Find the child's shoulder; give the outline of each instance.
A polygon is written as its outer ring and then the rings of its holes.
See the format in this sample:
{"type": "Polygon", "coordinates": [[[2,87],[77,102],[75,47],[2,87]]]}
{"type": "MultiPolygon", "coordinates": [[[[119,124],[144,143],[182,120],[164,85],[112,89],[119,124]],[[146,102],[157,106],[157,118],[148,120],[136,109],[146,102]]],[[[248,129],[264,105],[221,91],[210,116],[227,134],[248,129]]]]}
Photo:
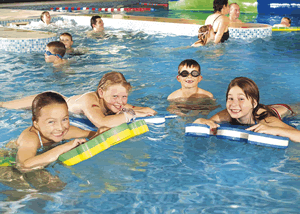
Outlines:
{"type": "Polygon", "coordinates": [[[175,99],[179,97],[181,97],[182,93],[181,94],[181,89],[179,89],[173,92],[168,96],[167,100],[171,100],[175,99]]]}
{"type": "Polygon", "coordinates": [[[32,127],[29,127],[27,128],[22,132],[18,138],[16,144],[18,145],[16,146],[20,146],[24,141],[27,144],[35,144],[39,143],[39,139],[38,136],[35,131],[32,130],[32,127]]]}
{"type": "Polygon", "coordinates": [[[213,98],[213,94],[210,92],[206,90],[199,88],[198,87],[198,91],[197,94],[202,95],[209,96],[207,97],[213,98]]]}

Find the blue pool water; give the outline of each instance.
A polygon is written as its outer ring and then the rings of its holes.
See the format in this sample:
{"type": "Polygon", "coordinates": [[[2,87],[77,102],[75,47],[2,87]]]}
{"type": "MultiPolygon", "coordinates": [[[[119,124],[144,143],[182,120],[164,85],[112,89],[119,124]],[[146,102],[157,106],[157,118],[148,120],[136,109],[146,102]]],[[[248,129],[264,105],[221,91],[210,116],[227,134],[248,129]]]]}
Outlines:
{"type": "MultiPolygon", "coordinates": [[[[133,89],[128,102],[134,105],[148,106],[165,115],[169,104],[166,99],[169,94],[181,86],[176,80],[177,66],[183,59],[193,58],[201,64],[203,79],[199,86],[213,93],[219,107],[208,114],[189,117],[179,117],[168,121],[163,125],[149,125],[149,132],[117,145],[83,162],[71,167],[67,167],[57,162],[46,168],[47,175],[56,176],[65,186],[59,190],[47,191],[32,184],[26,188],[16,188],[6,183],[0,183],[1,193],[0,211],[10,213],[196,213],[298,213],[300,206],[300,172],[299,167],[300,145],[291,142],[286,150],[258,146],[214,138],[184,137],[184,125],[200,117],[209,117],[225,107],[225,92],[230,81],[237,76],[246,76],[256,81],[261,93],[261,104],[282,103],[294,104],[300,101],[299,78],[300,55],[299,48],[300,37],[298,33],[274,33],[270,38],[247,41],[230,40],[224,44],[195,48],[186,48],[196,41],[196,37],[180,36],[171,36],[163,34],[151,35],[138,31],[107,29],[108,38],[96,40],[85,37],[85,31],[90,30],[90,26],[75,26],[70,25],[57,29],[41,29],[54,31],[58,33],[71,32],[74,38],[74,47],[86,47],[89,51],[85,55],[69,57],[72,62],[68,68],[56,69],[45,63],[43,54],[22,54],[1,52],[0,66],[1,100],[10,100],[48,90],[55,90],[67,96],[93,91],[104,73],[112,71],[121,71],[132,85],[133,89]]],[[[31,124],[31,115],[30,111],[0,109],[1,120],[0,125],[2,147],[10,140],[16,139],[23,129],[31,124]]]]}

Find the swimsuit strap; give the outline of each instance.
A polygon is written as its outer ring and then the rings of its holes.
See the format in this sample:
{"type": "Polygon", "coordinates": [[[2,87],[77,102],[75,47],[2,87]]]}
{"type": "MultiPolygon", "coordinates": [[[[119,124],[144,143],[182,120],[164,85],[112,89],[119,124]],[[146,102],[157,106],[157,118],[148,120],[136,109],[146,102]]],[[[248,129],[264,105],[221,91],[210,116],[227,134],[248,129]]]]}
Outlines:
{"type": "Polygon", "coordinates": [[[271,110],[273,110],[275,112],[278,118],[278,119],[282,120],[281,116],[277,110],[275,108],[271,107],[270,106],[271,110]]]}
{"type": "Polygon", "coordinates": [[[215,19],[212,24],[212,27],[213,25],[216,20],[217,19],[221,16],[223,15],[221,14],[216,18],[215,19]]]}
{"type": "Polygon", "coordinates": [[[39,131],[38,130],[38,135],[41,146],[41,148],[43,148],[43,144],[41,138],[39,131]]]}

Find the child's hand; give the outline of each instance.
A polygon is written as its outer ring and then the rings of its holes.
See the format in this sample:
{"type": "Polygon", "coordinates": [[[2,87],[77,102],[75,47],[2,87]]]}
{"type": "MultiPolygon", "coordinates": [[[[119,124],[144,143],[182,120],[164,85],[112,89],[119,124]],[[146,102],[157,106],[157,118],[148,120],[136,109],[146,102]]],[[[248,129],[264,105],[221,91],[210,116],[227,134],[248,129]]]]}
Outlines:
{"type": "Polygon", "coordinates": [[[255,125],[250,127],[245,130],[251,131],[255,131],[253,132],[268,134],[273,135],[277,135],[278,133],[277,134],[277,129],[276,127],[272,127],[264,124],[257,124],[255,125]]]}
{"type": "Polygon", "coordinates": [[[148,107],[146,107],[141,110],[134,110],[136,114],[136,117],[140,117],[153,116],[157,114],[158,113],[154,110],[148,107]]]}
{"type": "Polygon", "coordinates": [[[97,135],[101,134],[106,131],[110,129],[111,128],[107,127],[103,126],[104,127],[100,127],[97,131],[95,135],[97,136],[97,135]]]}
{"type": "Polygon", "coordinates": [[[70,150],[80,145],[81,144],[85,143],[86,141],[86,139],[75,139],[69,142],[68,143],[69,147],[70,145],[70,150]]]}
{"type": "Polygon", "coordinates": [[[205,124],[209,126],[210,126],[211,129],[215,129],[219,127],[220,126],[213,121],[213,120],[201,118],[199,118],[193,122],[196,123],[201,124],[205,124]]]}

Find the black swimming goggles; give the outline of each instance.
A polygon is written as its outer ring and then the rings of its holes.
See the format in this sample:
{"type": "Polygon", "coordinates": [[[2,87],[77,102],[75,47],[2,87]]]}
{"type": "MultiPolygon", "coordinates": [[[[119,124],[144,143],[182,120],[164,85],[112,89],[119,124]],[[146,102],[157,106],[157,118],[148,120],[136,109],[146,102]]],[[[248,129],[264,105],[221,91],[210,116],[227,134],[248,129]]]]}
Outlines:
{"type": "Polygon", "coordinates": [[[196,77],[200,76],[200,72],[196,70],[194,70],[190,73],[186,70],[184,70],[180,73],[178,74],[183,77],[187,77],[191,74],[192,77],[196,77]]]}

